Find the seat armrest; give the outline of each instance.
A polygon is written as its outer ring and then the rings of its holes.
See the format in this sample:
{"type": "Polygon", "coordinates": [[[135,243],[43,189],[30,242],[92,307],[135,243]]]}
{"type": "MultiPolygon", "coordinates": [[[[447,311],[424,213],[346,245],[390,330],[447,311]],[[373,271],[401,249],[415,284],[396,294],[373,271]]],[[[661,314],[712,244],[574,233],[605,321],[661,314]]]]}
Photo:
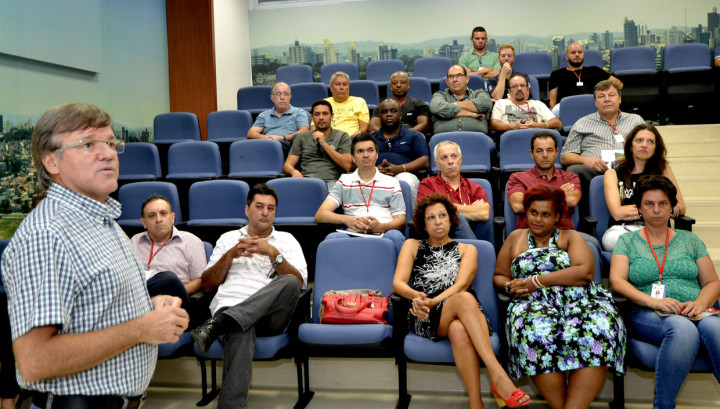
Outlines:
{"type": "Polygon", "coordinates": [[[392,304],[393,318],[393,327],[392,325],[393,332],[392,336],[393,340],[393,346],[397,357],[402,357],[403,353],[404,339],[409,332],[408,325],[408,311],[410,307],[410,301],[394,293],[390,297],[390,303],[392,304]]]}
{"type": "Polygon", "coordinates": [[[504,236],[505,220],[503,216],[496,216],[493,220],[494,233],[495,237],[495,241],[496,253],[500,251],[501,246],[504,241],[504,236]]]}
{"type": "Polygon", "coordinates": [[[675,228],[678,229],[683,230],[692,231],[692,225],[696,224],[696,219],[686,216],[681,216],[679,217],[674,219],[675,221],[675,228]]]}
{"type": "Polygon", "coordinates": [[[288,328],[291,330],[291,333],[297,333],[297,329],[300,324],[310,322],[311,311],[310,307],[312,296],[312,288],[305,288],[300,291],[299,299],[292,317],[288,328]]]}
{"type": "Polygon", "coordinates": [[[598,220],[590,216],[583,216],[580,220],[580,231],[585,233],[591,236],[595,237],[595,232],[598,224],[598,220]]]}

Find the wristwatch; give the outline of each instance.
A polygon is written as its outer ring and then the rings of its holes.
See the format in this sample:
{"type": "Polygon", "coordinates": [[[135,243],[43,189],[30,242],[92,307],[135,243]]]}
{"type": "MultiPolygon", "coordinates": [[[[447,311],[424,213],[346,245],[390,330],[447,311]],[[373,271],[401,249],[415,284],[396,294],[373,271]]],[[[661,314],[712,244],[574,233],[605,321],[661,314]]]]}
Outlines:
{"type": "Polygon", "coordinates": [[[283,258],[282,254],[278,254],[278,255],[272,263],[273,268],[274,267],[277,266],[285,261],[284,256],[283,258]]]}

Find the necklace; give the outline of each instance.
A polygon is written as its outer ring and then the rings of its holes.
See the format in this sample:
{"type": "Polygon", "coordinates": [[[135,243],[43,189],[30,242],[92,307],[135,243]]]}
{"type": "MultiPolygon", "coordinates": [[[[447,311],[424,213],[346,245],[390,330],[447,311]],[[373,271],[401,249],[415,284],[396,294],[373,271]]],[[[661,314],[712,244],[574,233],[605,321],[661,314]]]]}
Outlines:
{"type": "Polygon", "coordinates": [[[535,243],[536,247],[540,248],[549,246],[549,242],[551,237],[551,234],[546,237],[541,239],[536,237],[535,235],[531,233],[532,235],[533,240],[535,243]]]}

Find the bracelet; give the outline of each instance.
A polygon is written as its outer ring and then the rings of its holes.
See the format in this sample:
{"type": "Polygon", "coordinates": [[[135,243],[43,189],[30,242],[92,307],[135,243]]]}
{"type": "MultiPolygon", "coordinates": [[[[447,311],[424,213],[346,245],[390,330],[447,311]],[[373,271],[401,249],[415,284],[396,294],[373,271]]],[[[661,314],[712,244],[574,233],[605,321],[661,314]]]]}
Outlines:
{"type": "Polygon", "coordinates": [[[507,281],[504,287],[505,287],[505,292],[508,294],[510,294],[509,288],[510,282],[509,280],[508,283],[507,281]]]}
{"type": "Polygon", "coordinates": [[[407,172],[405,164],[401,165],[403,166],[403,171],[406,172],[407,172]]]}
{"type": "Polygon", "coordinates": [[[539,289],[540,288],[538,284],[536,282],[536,276],[534,275],[529,279],[531,279],[531,283],[537,288],[535,289],[539,289]]]}
{"type": "Polygon", "coordinates": [[[539,280],[539,275],[536,275],[532,276],[533,283],[536,287],[540,289],[545,287],[539,280]]]}

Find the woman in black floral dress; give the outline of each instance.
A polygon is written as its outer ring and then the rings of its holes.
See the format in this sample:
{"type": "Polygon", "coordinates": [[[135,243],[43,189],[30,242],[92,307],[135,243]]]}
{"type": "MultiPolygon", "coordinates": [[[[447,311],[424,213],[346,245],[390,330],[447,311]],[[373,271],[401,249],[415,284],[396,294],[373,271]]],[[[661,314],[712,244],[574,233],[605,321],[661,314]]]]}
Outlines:
{"type": "Polygon", "coordinates": [[[413,217],[415,228],[425,239],[420,241],[412,239],[406,241],[399,255],[393,283],[395,293],[412,301],[411,324],[417,335],[432,339],[449,338],[456,364],[463,377],[468,393],[471,409],[482,408],[479,361],[482,360],[488,370],[494,390],[508,407],[522,406],[531,402],[529,396],[515,386],[494,355],[489,337],[491,330],[473,293],[468,291],[477,269],[477,249],[472,245],[458,243],[449,238],[449,233],[458,223],[457,211],[451,201],[441,194],[432,194],[423,198],[418,204],[413,217]]]}
{"type": "Polygon", "coordinates": [[[494,279],[495,285],[513,297],[508,308],[506,332],[509,348],[509,370],[514,379],[529,375],[552,408],[587,408],[599,392],[609,368],[622,373],[625,344],[625,329],[608,291],[593,280],[595,263],[592,253],[584,239],[575,230],[557,230],[556,224],[566,207],[564,191],[541,184],[525,192],[523,201],[530,229],[517,229],[508,236],[498,256],[494,279]]]}

